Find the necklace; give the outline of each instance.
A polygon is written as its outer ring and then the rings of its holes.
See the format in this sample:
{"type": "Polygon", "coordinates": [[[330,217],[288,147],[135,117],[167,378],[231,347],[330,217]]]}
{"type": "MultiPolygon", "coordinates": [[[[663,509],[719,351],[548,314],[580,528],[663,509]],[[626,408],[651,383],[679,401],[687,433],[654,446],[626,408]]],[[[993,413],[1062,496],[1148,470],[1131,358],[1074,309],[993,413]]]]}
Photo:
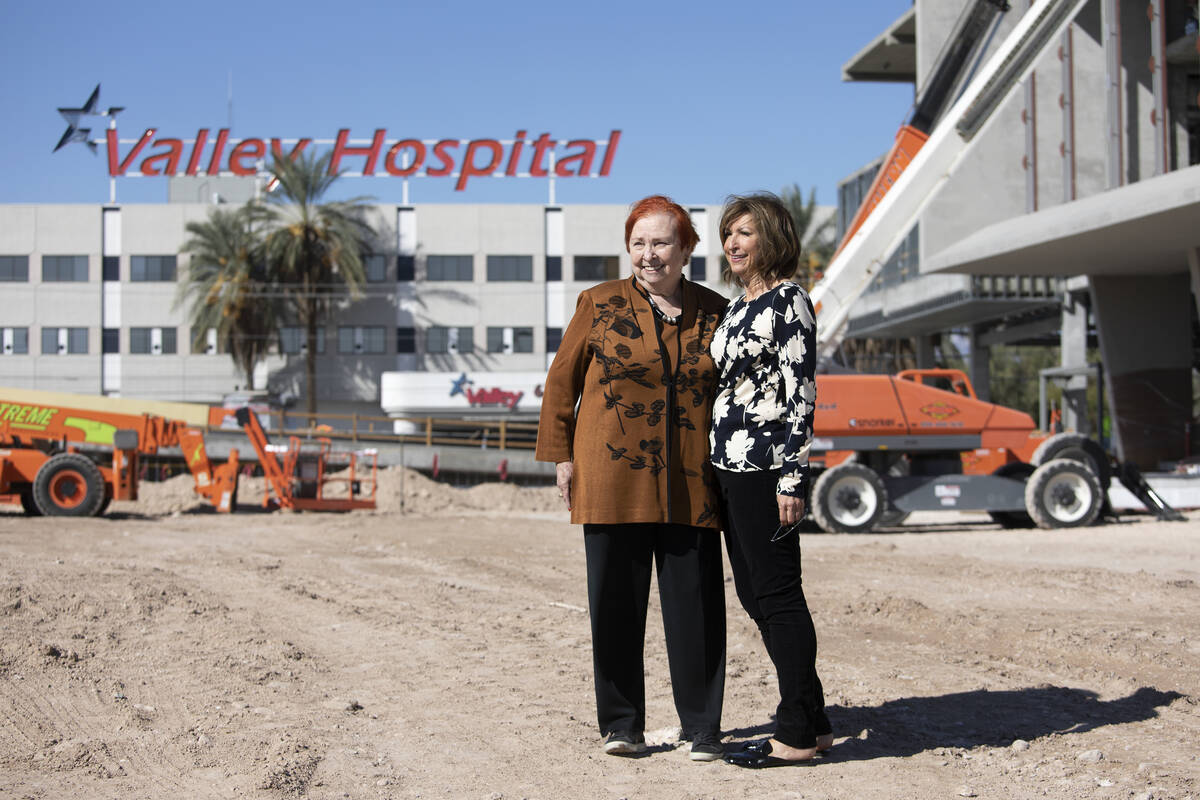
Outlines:
{"type": "Polygon", "coordinates": [[[679,316],[677,315],[671,316],[662,311],[652,298],[654,297],[647,292],[647,297],[650,303],[652,309],[658,318],[667,324],[673,325],[677,324],[679,316]]]}

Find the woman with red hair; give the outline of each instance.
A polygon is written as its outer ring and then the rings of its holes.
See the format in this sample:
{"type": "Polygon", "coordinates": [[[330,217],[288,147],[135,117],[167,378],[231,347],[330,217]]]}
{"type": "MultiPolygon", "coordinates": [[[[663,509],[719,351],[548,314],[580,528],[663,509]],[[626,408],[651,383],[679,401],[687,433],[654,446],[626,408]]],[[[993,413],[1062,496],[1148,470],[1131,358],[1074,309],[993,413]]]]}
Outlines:
{"type": "Polygon", "coordinates": [[[707,436],[717,375],[708,348],[728,300],[684,278],[683,271],[699,238],[685,209],[660,194],[634,203],[624,226],[633,275],[583,290],[544,384],[536,459],[556,463],[557,485],[574,522],[583,524],[598,720],[605,754],[632,755],[644,752],[645,702],[643,652],[651,570],[657,574],[674,699],[691,760],[710,761],[721,757],[720,720],[723,698],[725,654],[724,594],[716,494],[709,461],[707,436]]]}

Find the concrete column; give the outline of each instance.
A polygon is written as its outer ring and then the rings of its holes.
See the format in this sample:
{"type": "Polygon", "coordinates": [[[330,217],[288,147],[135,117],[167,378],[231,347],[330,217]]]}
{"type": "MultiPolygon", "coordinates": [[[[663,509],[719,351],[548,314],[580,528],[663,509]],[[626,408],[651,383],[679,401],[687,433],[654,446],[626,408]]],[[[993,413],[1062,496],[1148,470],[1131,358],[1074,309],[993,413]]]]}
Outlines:
{"type": "Polygon", "coordinates": [[[1113,423],[1113,442],[1119,458],[1133,463],[1143,470],[1159,469],[1159,463],[1184,457],[1185,427],[1192,415],[1190,274],[1182,271],[1172,275],[1132,276],[1089,276],[1093,311],[1096,320],[1113,423]]]}
{"type": "MultiPolygon", "coordinates": [[[[1065,292],[1060,333],[1060,367],[1081,367],[1087,365],[1087,348],[1088,316],[1086,278],[1082,290],[1065,292]]],[[[1081,376],[1068,379],[1063,392],[1062,422],[1064,431],[1073,431],[1087,435],[1091,433],[1087,402],[1087,377],[1081,376]]],[[[1103,391],[1103,387],[1098,387],[1098,391],[1103,391]]]]}
{"type": "Polygon", "coordinates": [[[990,389],[990,347],[980,342],[980,335],[982,331],[981,326],[972,326],[971,333],[969,367],[971,382],[979,399],[987,402],[991,402],[990,389]]]}
{"type": "Polygon", "coordinates": [[[919,335],[914,338],[916,350],[917,369],[929,369],[937,367],[932,335],[919,335]]]}

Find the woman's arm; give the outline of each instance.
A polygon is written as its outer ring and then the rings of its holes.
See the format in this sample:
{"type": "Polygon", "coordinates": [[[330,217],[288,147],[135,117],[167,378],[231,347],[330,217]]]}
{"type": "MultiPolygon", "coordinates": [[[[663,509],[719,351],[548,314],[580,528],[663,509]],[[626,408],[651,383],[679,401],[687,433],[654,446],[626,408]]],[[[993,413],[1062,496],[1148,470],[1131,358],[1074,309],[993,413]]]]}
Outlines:
{"type": "Polygon", "coordinates": [[[796,521],[803,510],[804,487],[809,475],[808,457],[812,438],[816,395],[815,372],[816,368],[815,317],[810,299],[805,291],[798,287],[785,295],[787,304],[776,310],[774,334],[778,349],[786,406],[785,416],[786,434],[783,448],[781,473],[777,489],[779,495],[781,523],[786,515],[790,521],[796,521]],[[797,510],[793,502],[785,502],[784,498],[798,498],[800,505],[796,519],[790,519],[797,510]]]}
{"type": "Polygon", "coordinates": [[[564,335],[544,384],[535,456],[537,460],[559,463],[572,461],[577,404],[584,387],[585,378],[591,358],[588,343],[592,322],[594,306],[586,291],[580,293],[575,313],[564,335]]]}

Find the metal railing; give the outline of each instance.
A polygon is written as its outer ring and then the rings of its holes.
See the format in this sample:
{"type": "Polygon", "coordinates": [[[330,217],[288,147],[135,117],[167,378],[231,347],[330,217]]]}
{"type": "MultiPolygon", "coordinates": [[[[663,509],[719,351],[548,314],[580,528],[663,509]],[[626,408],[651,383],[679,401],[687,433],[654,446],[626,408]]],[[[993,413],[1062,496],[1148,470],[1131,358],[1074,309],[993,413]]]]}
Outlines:
{"type": "MultiPolygon", "coordinates": [[[[485,449],[532,449],[536,446],[537,423],[531,421],[473,420],[458,418],[373,416],[369,415],[277,410],[258,414],[267,434],[273,438],[291,436],[312,439],[323,438],[354,443],[408,443],[430,445],[476,446],[485,449]],[[404,433],[396,433],[397,422],[412,430],[404,433]]],[[[227,427],[212,430],[234,430],[227,427]]]]}

